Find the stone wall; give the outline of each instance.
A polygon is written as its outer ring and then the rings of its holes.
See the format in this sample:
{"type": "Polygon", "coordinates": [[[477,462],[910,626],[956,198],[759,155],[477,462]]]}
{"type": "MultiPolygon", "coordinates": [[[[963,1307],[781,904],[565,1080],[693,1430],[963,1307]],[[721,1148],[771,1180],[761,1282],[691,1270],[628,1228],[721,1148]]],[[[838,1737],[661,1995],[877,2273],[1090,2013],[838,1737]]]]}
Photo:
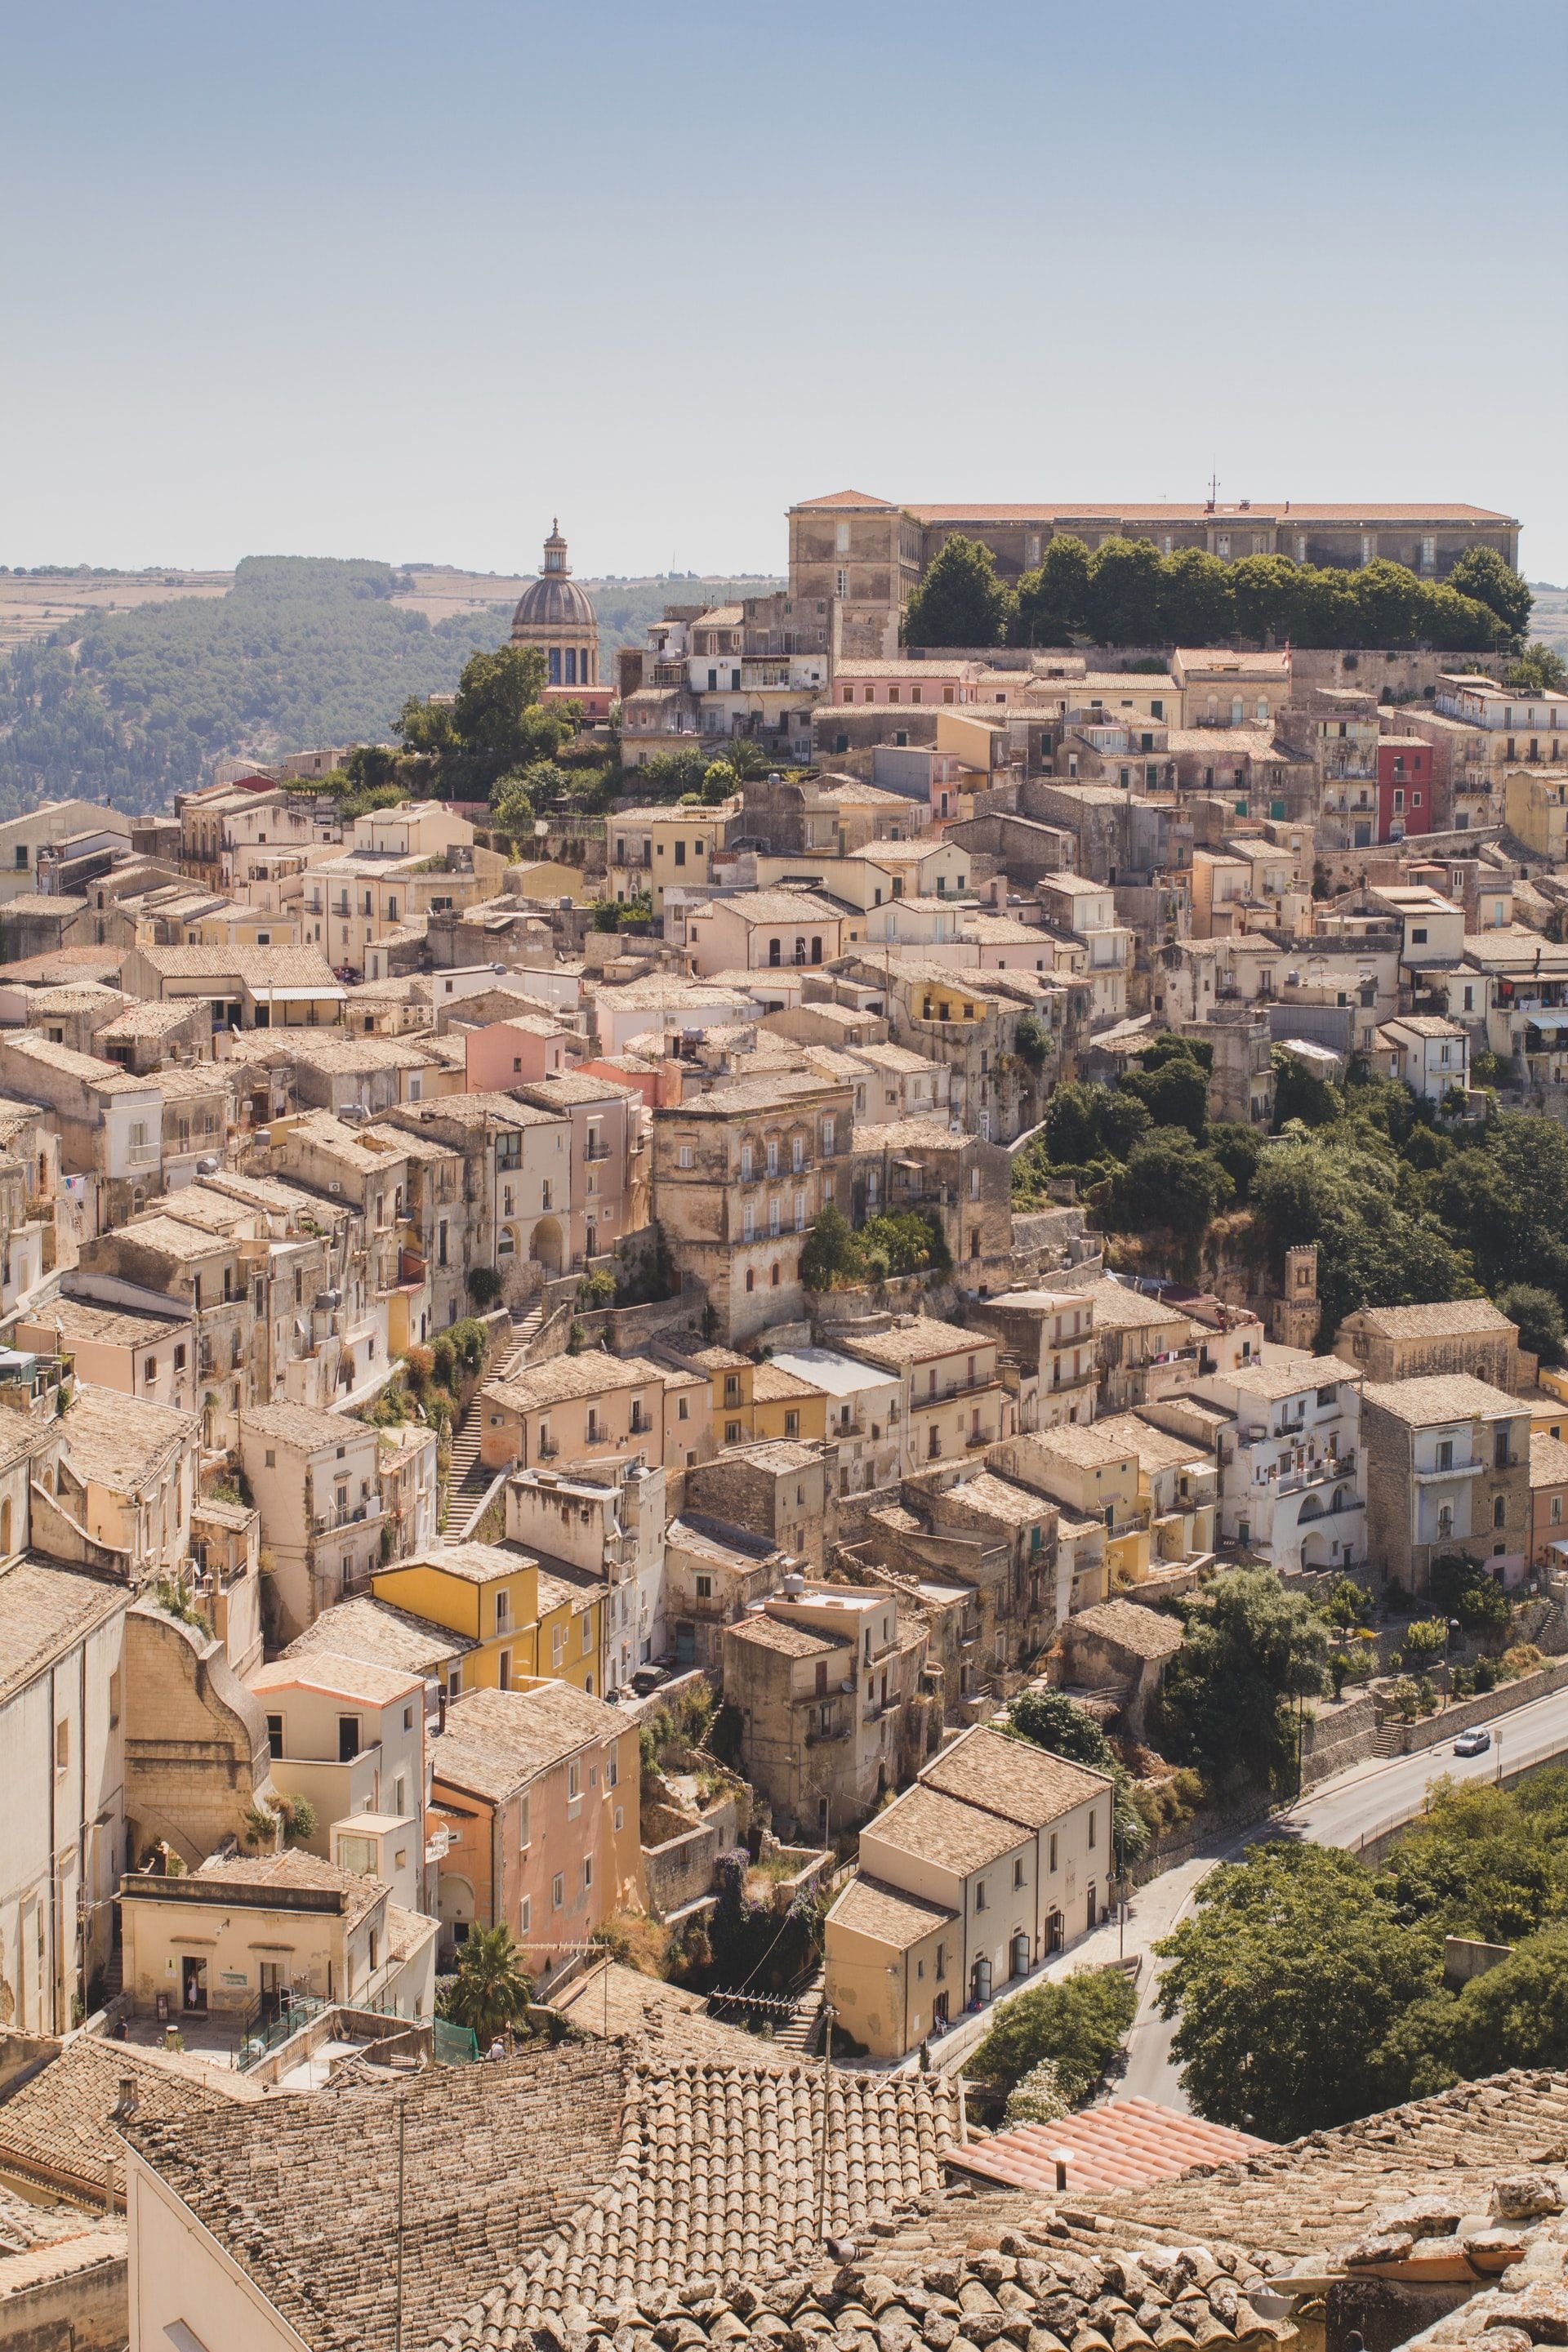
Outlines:
{"type": "Polygon", "coordinates": [[[1564,1659],[1501,1685],[1489,1693],[1458,1702],[1437,1715],[1409,1724],[1386,1723],[1384,1728],[1393,1734],[1392,1754],[1406,1754],[1436,1746],[1474,1725],[1484,1724],[1568,1685],[1568,1659],[1564,1659]]]}
{"type": "Polygon", "coordinates": [[[659,1920],[711,1893],[718,1854],[736,1845],[739,1835],[738,1801],[732,1796],[721,1799],[710,1811],[690,1826],[652,1846],[642,1848],[648,1911],[659,1920]]]}
{"type": "Polygon", "coordinates": [[[268,1780],[270,1759],[264,1707],[232,1673],[222,1644],[205,1627],[188,1626],[143,1600],[127,1614],[125,1643],[125,1810],[137,1861],[149,1843],[165,1838],[194,1868],[230,1835],[242,1835],[246,1812],[268,1780]]]}
{"type": "Polygon", "coordinates": [[[1303,1785],[1311,1785],[1377,1753],[1378,1703],[1365,1689],[1340,1701],[1321,1706],[1313,1717],[1304,1719],[1302,1729],[1301,1763],[1303,1785]]]}
{"type": "Polygon", "coordinates": [[[5,2295],[4,2319],[0,2321],[0,2341],[8,2352],[123,2352],[129,2335],[128,2272],[126,2254],[105,2252],[104,2258],[89,2268],[14,2289],[5,2295]]]}

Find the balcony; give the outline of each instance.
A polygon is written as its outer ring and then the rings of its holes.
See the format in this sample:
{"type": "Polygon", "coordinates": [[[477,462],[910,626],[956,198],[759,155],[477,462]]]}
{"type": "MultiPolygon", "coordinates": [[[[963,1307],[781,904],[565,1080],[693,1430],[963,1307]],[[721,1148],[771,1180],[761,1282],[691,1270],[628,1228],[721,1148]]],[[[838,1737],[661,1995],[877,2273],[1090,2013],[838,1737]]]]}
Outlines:
{"type": "Polygon", "coordinates": [[[1444,1466],[1413,1469],[1413,1478],[1418,1487],[1481,1475],[1488,1465],[1479,1460],[1474,1459],[1444,1466]]]}

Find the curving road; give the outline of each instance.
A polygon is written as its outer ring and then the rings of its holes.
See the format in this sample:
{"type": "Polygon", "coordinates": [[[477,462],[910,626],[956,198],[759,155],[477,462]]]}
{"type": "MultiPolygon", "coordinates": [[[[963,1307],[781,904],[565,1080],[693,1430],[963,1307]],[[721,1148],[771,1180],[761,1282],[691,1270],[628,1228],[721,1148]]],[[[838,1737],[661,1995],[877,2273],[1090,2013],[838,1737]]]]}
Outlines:
{"type": "MultiPolygon", "coordinates": [[[[1426,1789],[1438,1779],[1493,1780],[1556,1754],[1568,1754],[1568,1693],[1567,1688],[1492,1719],[1492,1748],[1475,1758],[1455,1758],[1450,1738],[1410,1756],[1373,1759],[1313,1787],[1300,1804],[1151,1882],[1133,1900],[1127,1921],[1127,1948],[1145,1952],[1180,1919],[1197,1885],[1214,1867],[1260,1837],[1295,1835],[1329,1845],[1355,1849],[1421,1811],[1426,1789]]],[[[1170,2053],[1176,2021],[1162,2020],[1157,2010],[1158,1971],[1152,1966],[1144,1975],[1139,2009],[1130,2035],[1126,2070],[1115,2087],[1115,2096],[1141,2096],[1184,2112],[1188,2108],[1170,2053]]]]}

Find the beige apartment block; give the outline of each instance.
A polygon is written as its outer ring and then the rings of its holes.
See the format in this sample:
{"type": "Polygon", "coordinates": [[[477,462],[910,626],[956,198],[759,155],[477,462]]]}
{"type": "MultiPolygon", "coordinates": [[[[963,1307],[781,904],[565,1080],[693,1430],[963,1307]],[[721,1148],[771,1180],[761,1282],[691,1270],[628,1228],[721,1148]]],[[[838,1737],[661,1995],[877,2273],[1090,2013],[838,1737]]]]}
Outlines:
{"type": "Polygon", "coordinates": [[[1507,1585],[1523,1575],[1532,1545],[1530,1404],[1468,1374],[1455,1373],[1366,1383],[1361,1396],[1361,1434],[1365,1455],[1366,1556],[1373,1569],[1419,1596],[1428,1591],[1433,1560],[1452,1552],[1483,1563],[1507,1585]]]}
{"type": "MultiPolygon", "coordinates": [[[[187,1559],[199,1463],[198,1417],[79,1381],[64,1412],[48,1427],[55,1443],[37,1465],[31,1500],[34,1540],[65,1559],[89,1559],[132,1585],[180,1574],[187,1559]]],[[[0,1549],[4,1549],[4,1505],[0,1505],[0,1549]]]]}
{"type": "Polygon", "coordinates": [[[523,1368],[510,1378],[487,1384],[481,1392],[482,1425],[479,1458],[490,1471],[560,1466],[563,1471],[640,1456],[649,1465],[678,1472],[710,1448],[710,1383],[700,1375],[678,1372],[643,1358],[615,1358],[595,1349],[550,1359],[523,1368]]]}
{"type": "Polygon", "coordinates": [[[262,2016],[277,2015],[285,1995],[309,1995],[329,2001],[380,2007],[392,2015],[427,2019],[433,2012],[437,1923],[394,1904],[385,1885],[294,1848],[279,1854],[210,1858],[184,1876],[127,1876],[120,1882],[125,1986],[136,2015],[172,2021],[247,2014],[259,2003],[262,2016]]]}
{"type": "Polygon", "coordinates": [[[1049,1955],[1069,1946],[1099,1921],[1109,1901],[1114,1872],[1110,1783],[1107,1778],[977,1726],[924,1768],[919,1782],[862,1828],[857,1874],[827,1916],[826,1945],[826,1994],[847,2027],[879,2058],[898,2057],[950,2029],[971,2003],[985,2006],[1004,1985],[1028,1975],[1049,1955]]]}
{"type": "Polygon", "coordinates": [[[317,1818],[305,1849],[387,1885],[394,1901],[411,1910],[426,1909],[425,1813],[428,1793],[424,1680],[408,1671],[321,1650],[301,1657],[280,1659],[252,1673],[250,1688],[265,1714],[272,1786],[283,1796],[309,1800],[317,1818]]]}
{"type": "Polygon", "coordinates": [[[846,1351],[901,1378],[904,1388],[900,1412],[905,1475],[935,1462],[981,1454],[1005,1433],[1010,1402],[997,1372],[997,1342],[990,1336],[925,1316],[898,1318],[888,1330],[846,1339],[846,1351]]]}
{"type": "Polygon", "coordinates": [[[277,1640],[288,1643],[345,1595],[368,1590],[372,1570],[380,1565],[384,1507],[378,1473],[378,1432],[353,1418],[286,1404],[253,1407],[241,1414],[238,1442],[241,1462],[259,1511],[264,1546],[270,1554],[279,1619],[277,1640]]]}
{"type": "Polygon", "coordinates": [[[0,1985],[5,1989],[7,2026],[22,2034],[59,2035],[69,2030],[110,1951],[110,1902],[125,1851],[123,1643],[130,1592],[121,1584],[11,1547],[26,1529],[9,1494],[1,1507],[8,1528],[0,1570],[0,1753],[5,1759],[5,1838],[0,1845],[0,1985]]]}

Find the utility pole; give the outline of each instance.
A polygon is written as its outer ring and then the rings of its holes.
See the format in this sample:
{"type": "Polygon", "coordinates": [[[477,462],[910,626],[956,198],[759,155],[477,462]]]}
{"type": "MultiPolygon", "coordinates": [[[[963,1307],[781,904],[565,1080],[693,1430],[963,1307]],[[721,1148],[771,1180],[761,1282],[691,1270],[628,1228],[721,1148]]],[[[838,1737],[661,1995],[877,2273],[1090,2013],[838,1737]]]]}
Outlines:
{"type": "Polygon", "coordinates": [[[819,2174],[818,2224],[817,2233],[819,2243],[826,2242],[828,2197],[828,2167],[832,2063],[832,2035],[836,2012],[825,1997],[820,2011],[824,2026],[823,2119],[819,2174]]]}
{"type": "Polygon", "coordinates": [[[404,2266],[404,2222],[405,2211],[406,2090],[398,2095],[398,2173],[395,2243],[395,2268],[394,2352],[403,2352],[404,2266]]]}

